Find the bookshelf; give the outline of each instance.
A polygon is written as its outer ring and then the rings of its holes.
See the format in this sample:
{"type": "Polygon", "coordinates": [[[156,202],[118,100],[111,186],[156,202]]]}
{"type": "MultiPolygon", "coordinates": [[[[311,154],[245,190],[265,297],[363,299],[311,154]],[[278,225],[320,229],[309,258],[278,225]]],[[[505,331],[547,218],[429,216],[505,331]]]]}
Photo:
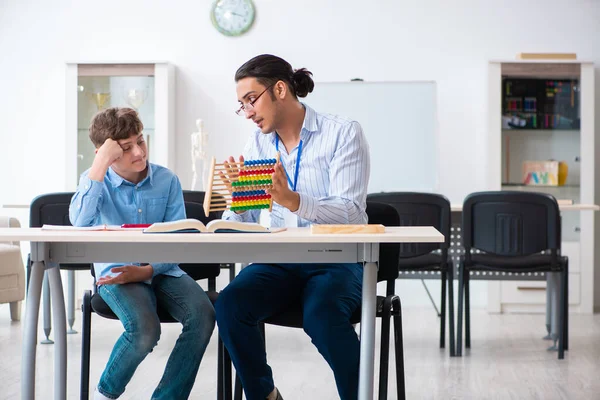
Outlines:
{"type": "MultiPolygon", "coordinates": [[[[549,193],[559,200],[572,200],[574,204],[594,204],[595,197],[594,88],[594,67],[592,63],[573,60],[541,60],[493,61],[489,63],[488,88],[488,132],[487,141],[488,171],[487,180],[490,189],[534,191],[549,193]],[[560,186],[554,184],[537,185],[525,184],[527,173],[524,169],[525,161],[551,161],[563,161],[568,169],[566,181],[560,186]]],[[[562,212],[562,252],[569,257],[569,302],[571,312],[592,313],[594,309],[594,210],[579,210],[562,212]]],[[[503,281],[488,283],[488,309],[492,312],[545,312],[545,282],[503,281]]]]}

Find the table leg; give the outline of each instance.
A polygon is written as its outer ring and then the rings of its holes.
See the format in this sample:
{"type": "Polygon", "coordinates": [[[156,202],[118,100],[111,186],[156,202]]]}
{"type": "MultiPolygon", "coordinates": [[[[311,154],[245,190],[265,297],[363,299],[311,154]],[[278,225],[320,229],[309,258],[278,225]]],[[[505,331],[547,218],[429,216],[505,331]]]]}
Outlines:
{"type": "Polygon", "coordinates": [[[27,296],[26,310],[23,329],[22,359],[21,388],[21,398],[24,400],[33,400],[35,397],[35,370],[36,356],[37,334],[40,302],[43,276],[44,278],[44,266],[43,262],[32,262],[31,272],[27,296]]]}
{"type": "Polygon", "coordinates": [[[363,277],[362,300],[361,332],[360,339],[360,346],[359,393],[359,400],[372,400],[374,387],[374,358],[375,336],[376,303],[377,275],[377,262],[366,262],[364,266],[363,277]]]}
{"type": "Polygon", "coordinates": [[[60,270],[57,266],[47,270],[50,286],[52,298],[52,310],[55,321],[55,344],[54,367],[54,396],[55,400],[59,400],[66,399],[67,365],[66,320],[65,305],[62,284],[60,274],[60,270]]]}

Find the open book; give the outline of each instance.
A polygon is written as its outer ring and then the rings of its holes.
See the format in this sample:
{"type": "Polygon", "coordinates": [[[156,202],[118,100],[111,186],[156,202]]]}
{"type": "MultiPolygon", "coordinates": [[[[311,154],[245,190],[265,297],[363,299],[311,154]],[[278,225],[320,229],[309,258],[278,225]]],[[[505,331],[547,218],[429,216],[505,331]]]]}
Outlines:
{"type": "Polygon", "coordinates": [[[252,223],[215,219],[206,224],[196,219],[185,219],[175,221],[155,223],[142,231],[145,233],[196,233],[202,232],[217,233],[229,233],[233,232],[246,233],[275,233],[286,229],[284,228],[278,228],[268,229],[257,223],[252,223]]]}

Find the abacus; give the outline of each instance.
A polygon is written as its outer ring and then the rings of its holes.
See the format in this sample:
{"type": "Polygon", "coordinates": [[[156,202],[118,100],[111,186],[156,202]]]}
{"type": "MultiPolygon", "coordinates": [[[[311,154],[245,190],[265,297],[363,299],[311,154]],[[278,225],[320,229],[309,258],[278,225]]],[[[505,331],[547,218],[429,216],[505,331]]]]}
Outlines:
{"type": "Polygon", "coordinates": [[[265,191],[272,188],[272,176],[276,164],[279,160],[279,152],[276,157],[272,159],[254,160],[246,160],[242,163],[238,162],[217,163],[213,156],[208,181],[208,186],[205,191],[204,206],[205,215],[215,211],[224,211],[228,209],[232,211],[243,211],[255,209],[265,209],[272,210],[272,197],[265,191]]]}

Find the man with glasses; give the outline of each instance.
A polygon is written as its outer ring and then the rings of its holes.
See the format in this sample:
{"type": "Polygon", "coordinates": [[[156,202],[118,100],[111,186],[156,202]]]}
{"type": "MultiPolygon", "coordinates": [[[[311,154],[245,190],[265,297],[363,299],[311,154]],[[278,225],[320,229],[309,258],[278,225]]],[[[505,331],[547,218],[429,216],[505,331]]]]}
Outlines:
{"type": "MultiPolygon", "coordinates": [[[[313,224],[361,224],[367,222],[366,199],[369,174],[369,148],[360,125],[356,121],[336,116],[318,113],[297,99],[313,91],[314,85],[310,72],[305,69],[294,70],[284,59],[270,55],[260,55],[240,66],[235,76],[240,107],[235,113],[253,121],[259,128],[250,138],[239,160],[274,158],[279,151],[280,159],[273,175],[273,188],[268,191],[274,202],[270,220],[273,227],[309,226],[313,224]]],[[[361,304],[362,266],[353,264],[250,264],[222,291],[216,304],[219,331],[240,377],[248,400],[283,399],[275,386],[271,369],[267,363],[265,348],[258,326],[259,321],[286,311],[294,303],[302,302],[304,329],[333,371],[341,400],[354,400],[358,398],[359,340],[349,318],[361,304]]],[[[261,210],[251,210],[239,213],[226,211],[222,218],[248,222],[257,222],[261,210]]],[[[228,162],[235,162],[231,156],[228,162]]]]}

